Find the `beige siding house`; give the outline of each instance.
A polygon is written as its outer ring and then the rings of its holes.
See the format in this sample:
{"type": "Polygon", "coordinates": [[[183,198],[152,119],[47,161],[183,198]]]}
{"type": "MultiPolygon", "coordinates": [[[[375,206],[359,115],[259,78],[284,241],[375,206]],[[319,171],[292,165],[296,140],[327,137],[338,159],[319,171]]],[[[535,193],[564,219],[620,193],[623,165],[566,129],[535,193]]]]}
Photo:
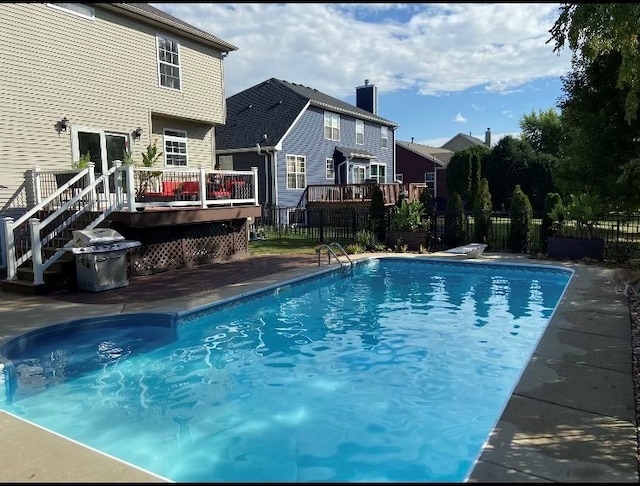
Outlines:
{"type": "Polygon", "coordinates": [[[224,57],[236,47],[146,4],[0,3],[0,44],[2,48],[3,75],[0,120],[0,215],[23,211],[32,205],[31,170],[36,166],[43,170],[70,170],[72,161],[89,152],[98,174],[108,169],[113,160],[121,160],[125,149],[130,149],[134,161],[140,161],[148,143],[156,142],[163,153],[159,167],[213,167],[215,150],[214,126],[226,123],[223,65],[224,57]]]}

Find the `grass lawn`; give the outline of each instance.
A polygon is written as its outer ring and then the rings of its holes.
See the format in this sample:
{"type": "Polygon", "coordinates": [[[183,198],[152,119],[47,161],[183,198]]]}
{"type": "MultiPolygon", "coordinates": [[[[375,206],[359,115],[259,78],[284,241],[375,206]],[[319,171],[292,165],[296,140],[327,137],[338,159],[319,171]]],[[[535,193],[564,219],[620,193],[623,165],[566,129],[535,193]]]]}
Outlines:
{"type": "Polygon", "coordinates": [[[298,238],[276,238],[278,239],[255,240],[249,241],[249,255],[264,255],[287,254],[304,254],[315,255],[318,244],[319,243],[298,238]]]}

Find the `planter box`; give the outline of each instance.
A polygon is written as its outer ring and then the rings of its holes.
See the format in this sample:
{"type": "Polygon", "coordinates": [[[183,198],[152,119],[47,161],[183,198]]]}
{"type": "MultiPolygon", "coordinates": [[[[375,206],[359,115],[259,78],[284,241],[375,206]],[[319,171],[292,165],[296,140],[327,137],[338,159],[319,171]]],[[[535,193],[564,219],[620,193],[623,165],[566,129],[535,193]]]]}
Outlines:
{"type": "Polygon", "coordinates": [[[413,232],[395,231],[386,231],[386,240],[385,242],[388,247],[392,248],[396,245],[407,245],[407,249],[413,251],[418,251],[421,245],[428,250],[429,244],[428,237],[430,233],[426,231],[413,232]]]}
{"type": "Polygon", "coordinates": [[[604,240],[596,238],[589,239],[579,238],[567,238],[549,237],[547,243],[547,256],[552,257],[574,259],[578,260],[584,258],[591,258],[599,260],[603,260],[604,254],[604,240]]]}

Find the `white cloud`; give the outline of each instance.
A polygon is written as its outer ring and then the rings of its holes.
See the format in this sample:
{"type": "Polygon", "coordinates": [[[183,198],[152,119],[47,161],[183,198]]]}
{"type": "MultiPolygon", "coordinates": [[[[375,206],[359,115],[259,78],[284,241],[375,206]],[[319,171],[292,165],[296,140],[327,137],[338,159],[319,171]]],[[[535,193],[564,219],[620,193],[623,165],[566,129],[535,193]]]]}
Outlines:
{"type": "Polygon", "coordinates": [[[455,117],[451,120],[457,123],[466,123],[467,121],[468,120],[464,117],[463,117],[461,113],[457,113],[455,117]]]}
{"type": "Polygon", "coordinates": [[[548,33],[558,14],[559,4],[503,3],[418,4],[246,3],[229,4],[211,3],[170,3],[153,5],[238,47],[225,60],[225,84],[227,97],[272,77],[307,85],[339,98],[353,95],[353,89],[367,79],[377,85],[380,93],[404,90],[415,90],[422,94],[441,95],[477,87],[489,93],[510,93],[523,88],[529,81],[564,75],[570,67],[570,53],[555,54],[548,33]]]}

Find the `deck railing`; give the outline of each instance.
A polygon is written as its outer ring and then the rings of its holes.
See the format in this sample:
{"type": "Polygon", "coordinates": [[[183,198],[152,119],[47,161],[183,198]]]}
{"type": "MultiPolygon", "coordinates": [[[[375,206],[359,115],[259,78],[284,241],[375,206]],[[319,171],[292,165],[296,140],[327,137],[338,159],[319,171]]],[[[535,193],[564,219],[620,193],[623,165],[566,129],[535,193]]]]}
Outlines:
{"type": "Polygon", "coordinates": [[[376,185],[382,190],[384,201],[386,205],[395,204],[399,199],[401,194],[405,194],[410,199],[418,198],[421,192],[426,186],[423,184],[379,183],[381,184],[369,183],[364,184],[333,184],[309,185],[307,189],[306,202],[308,203],[325,202],[329,203],[350,202],[366,202],[371,201],[371,196],[372,190],[376,185]]]}
{"type": "Polygon", "coordinates": [[[247,171],[208,170],[202,167],[195,169],[160,169],[123,165],[121,161],[115,161],[107,173],[96,175],[93,162],[86,169],[70,171],[41,171],[37,166],[33,171],[33,190],[35,205],[15,220],[6,216],[2,222],[2,251],[1,268],[7,268],[7,279],[15,279],[18,267],[30,260],[33,264],[35,285],[43,283],[44,272],[64,254],[63,246],[69,247],[70,240],[60,244],[57,239],[62,232],[78,228],[73,225],[77,223],[87,224],[82,216],[89,213],[93,219],[88,223],[90,228],[100,223],[112,212],[134,212],[151,206],[171,208],[195,207],[210,208],[239,205],[258,205],[258,189],[257,168],[247,171]],[[48,258],[44,251],[47,244],[53,244],[58,251],[48,258]]]}

